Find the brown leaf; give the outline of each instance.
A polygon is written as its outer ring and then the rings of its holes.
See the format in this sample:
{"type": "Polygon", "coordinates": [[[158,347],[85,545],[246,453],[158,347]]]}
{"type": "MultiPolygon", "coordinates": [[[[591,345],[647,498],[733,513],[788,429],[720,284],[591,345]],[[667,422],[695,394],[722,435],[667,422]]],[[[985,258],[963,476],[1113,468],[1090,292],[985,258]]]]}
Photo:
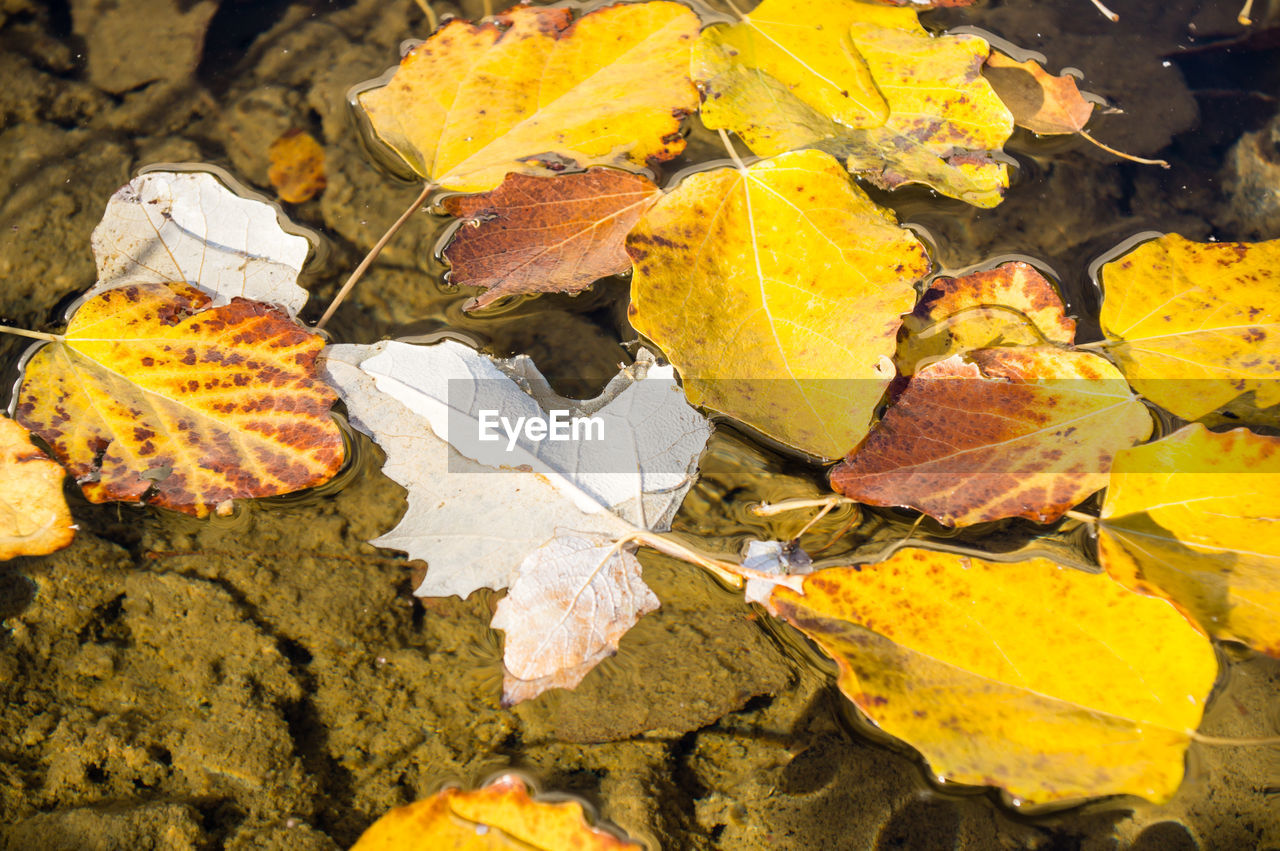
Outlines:
{"type": "Polygon", "coordinates": [[[268,179],[275,188],[280,199],[288,203],[302,203],[316,197],[326,187],[325,160],[324,148],[309,134],[296,128],[287,132],[273,142],[267,151],[270,161],[268,179]]]}
{"type": "Polygon", "coordinates": [[[65,471],[31,443],[27,430],[9,418],[0,418],[0,562],[22,555],[41,555],[53,552],[69,544],[74,536],[74,524],[63,495],[62,484],[65,471]]]}
{"type": "Polygon", "coordinates": [[[1142,441],[1151,433],[1152,419],[1111,364],[1097,355],[1048,347],[1010,347],[979,350],[942,360],[919,371],[881,421],[831,474],[831,485],[840,493],[868,504],[906,506],[920,510],[949,525],[966,525],[1013,516],[1049,523],[1106,484],[1113,453],[1142,441]]]}
{"type": "Polygon", "coordinates": [[[342,435],[328,412],[337,395],[317,376],[316,360],[324,339],[302,328],[278,307],[238,298],[223,307],[208,308],[209,296],[186,284],[132,284],[108,291],[84,303],[72,317],[64,337],[42,348],[29,360],[20,389],[16,418],[47,442],[93,502],[140,499],[197,516],[229,511],[233,499],[288,493],[326,481],[339,469],[344,457],[342,435]]]}
{"type": "Polygon", "coordinates": [[[1060,135],[1077,133],[1083,129],[1091,116],[1093,105],[1082,98],[1074,77],[1069,75],[1051,76],[1033,59],[1021,63],[993,50],[988,57],[984,74],[1000,98],[1013,114],[1016,125],[1042,135],[1060,135]]]}
{"type": "Polygon", "coordinates": [[[504,296],[538,292],[579,292],[603,277],[622,273],[631,268],[623,240],[637,220],[663,193],[645,176],[614,169],[594,168],[586,172],[547,178],[510,173],[496,190],[478,195],[449,197],[442,203],[449,213],[465,220],[443,252],[451,267],[450,282],[488,290],[463,306],[467,310],[481,308],[504,296]]]}

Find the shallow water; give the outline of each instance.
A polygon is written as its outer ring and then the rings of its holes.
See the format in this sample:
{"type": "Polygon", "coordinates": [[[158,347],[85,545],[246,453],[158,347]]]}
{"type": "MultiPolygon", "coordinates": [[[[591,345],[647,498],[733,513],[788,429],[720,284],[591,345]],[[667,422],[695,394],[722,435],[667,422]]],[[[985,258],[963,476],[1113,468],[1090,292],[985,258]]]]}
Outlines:
{"type": "MultiPolygon", "coordinates": [[[[1020,813],[993,790],[941,787],[928,780],[915,753],[868,730],[831,684],[830,665],[797,636],[693,568],[645,553],[646,579],[664,601],[577,690],[552,692],[512,710],[500,708],[500,639],[487,626],[497,596],[483,591],[466,600],[412,598],[414,564],[364,543],[393,526],[404,507],[403,491],[379,473],[380,451],[356,435],[356,462],[338,480],[314,492],[242,505],[234,516],[199,522],[164,511],[72,501],[81,532],[69,550],[0,566],[0,824],[0,848],[331,848],[348,846],[379,813],[456,781],[474,785],[498,769],[519,768],[546,790],[579,795],[631,836],[667,848],[1235,848],[1280,846],[1280,749],[1192,747],[1188,780],[1166,806],[1116,798],[1052,812],[1020,813]]],[[[150,0],[122,4],[89,30],[91,4],[0,0],[0,168],[8,190],[0,203],[0,315],[11,324],[42,328],[95,279],[88,238],[109,195],[142,167],[161,162],[209,162],[267,195],[266,147],[290,126],[308,129],[326,146],[329,184],[321,198],[285,210],[320,241],[305,282],[316,294],[305,315],[314,321],[338,284],[418,190],[375,167],[347,110],[348,89],[393,65],[403,39],[425,35],[422,12],[411,0],[336,2],[150,0]]],[[[918,189],[872,194],[929,237],[937,266],[952,272],[1012,254],[1030,258],[1060,281],[1071,308],[1096,315],[1089,265],[1124,238],[1149,229],[1223,239],[1280,237],[1280,222],[1255,207],[1230,152],[1242,134],[1265,125],[1280,95],[1280,35],[1259,25],[1251,35],[1233,23],[1236,0],[1113,0],[1122,22],[1111,25],[1084,0],[990,0],[971,9],[931,13],[931,26],[976,26],[1085,72],[1085,86],[1121,110],[1089,126],[1111,146],[1171,160],[1170,171],[1118,162],[1076,139],[1014,138],[1017,182],[1000,208],[982,212],[918,189]]],[[[589,396],[629,357],[625,281],[605,281],[579,297],[541,296],[464,315],[468,293],[444,283],[438,249],[446,219],[421,213],[383,254],[328,330],[340,342],[459,331],[497,355],[527,353],[563,394],[589,396]]],[[[675,527],[708,550],[735,554],[748,537],[789,538],[807,517],[756,518],[750,504],[825,493],[823,470],[721,423],[675,527]]],[[[1219,736],[1275,735],[1280,729],[1280,663],[1223,645],[1229,671],[1201,729],[1219,736]]],[[[1030,523],[993,524],[956,533],[926,523],[914,534],[946,547],[1004,554],[1045,551],[1084,565],[1090,557],[1084,530],[1068,521],[1054,540],[1030,523]]],[[[830,562],[888,551],[916,521],[910,512],[840,510],[812,528],[804,544],[830,562]]],[[[696,130],[682,165],[722,156],[718,140],[696,130]]],[[[0,339],[8,385],[23,345],[0,339]]]]}

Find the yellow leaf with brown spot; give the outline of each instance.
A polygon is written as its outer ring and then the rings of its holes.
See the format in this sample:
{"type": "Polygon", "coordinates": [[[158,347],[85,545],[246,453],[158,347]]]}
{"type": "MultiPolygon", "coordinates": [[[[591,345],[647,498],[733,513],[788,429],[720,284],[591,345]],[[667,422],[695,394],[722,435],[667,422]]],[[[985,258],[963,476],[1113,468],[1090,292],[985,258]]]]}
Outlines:
{"type": "Polygon", "coordinates": [[[634,327],[660,347],[679,371],[690,402],[723,412],[790,446],[824,457],[841,456],[865,434],[874,409],[894,373],[891,362],[901,315],[915,300],[914,282],[929,270],[929,257],[920,242],[854,185],[836,160],[819,151],[802,151],[759,162],[744,170],[720,169],[691,175],[650,209],[627,237],[633,267],[631,320],[634,327]]]}
{"type": "Polygon", "coordinates": [[[1034,60],[1019,63],[999,52],[992,51],[986,61],[985,75],[1001,99],[1011,111],[1016,125],[1042,135],[1073,134],[1083,130],[1092,114],[1093,104],[1083,100],[1074,77],[1066,74],[1056,77],[1049,74],[1034,60]]]}
{"type": "Polygon", "coordinates": [[[460,851],[503,851],[514,848],[558,850],[603,851],[639,850],[642,846],[586,823],[582,805],[575,800],[540,801],[530,797],[527,785],[515,774],[504,774],[475,791],[447,788],[426,799],[389,811],[363,833],[350,851],[440,851],[445,848],[460,851]]]}
{"type": "Polygon", "coordinates": [[[230,511],[232,499],[282,494],[323,483],[339,469],[344,457],[342,436],[329,411],[337,395],[319,378],[315,361],[324,343],[320,336],[306,331],[278,307],[238,298],[225,306],[208,308],[210,297],[190,285],[176,284],[133,284],[108,291],[84,303],[71,318],[64,337],[39,349],[28,363],[19,392],[16,419],[47,442],[92,501],[139,500],[199,516],[230,511]]]}
{"type": "Polygon", "coordinates": [[[919,749],[937,776],[959,783],[999,785],[1021,800],[1040,802],[1129,793],[1157,801],[1168,800],[1183,778],[1185,752],[1218,674],[1215,653],[1210,640],[1166,601],[1130,591],[1106,575],[1086,573],[1041,558],[1004,564],[950,554],[906,548],[880,564],[825,569],[804,577],[803,596],[781,585],[772,590],[768,607],[813,639],[838,663],[838,687],[880,728],[919,749]]]}
{"type": "Polygon", "coordinates": [[[1280,293],[1280,240],[1256,243],[1196,243],[1171,233],[1142,245],[1101,267],[1101,281],[1104,293],[1100,321],[1106,340],[1106,348],[1135,389],[1156,404],[1184,419],[1195,420],[1250,392],[1258,409],[1280,404],[1280,293]]]}
{"type": "Polygon", "coordinates": [[[65,500],[62,487],[65,471],[31,443],[27,430],[8,418],[0,418],[0,561],[23,555],[41,555],[50,553],[69,545],[74,535],[74,524],[65,500]]]}
{"type": "Polygon", "coordinates": [[[1064,305],[1054,286],[1029,264],[1020,261],[1003,263],[992,269],[975,272],[959,277],[939,277],[932,280],[914,310],[903,318],[903,326],[909,334],[900,341],[895,360],[901,373],[909,375],[928,363],[971,350],[1001,346],[1070,345],[1074,342],[1075,322],[1065,314],[1064,305]]]}
{"type": "Polygon", "coordinates": [[[768,156],[803,147],[815,147],[846,159],[848,169],[884,188],[923,182],[941,193],[981,207],[997,206],[1008,183],[1007,165],[992,158],[1013,132],[1013,118],[979,71],[990,49],[983,39],[970,35],[932,36],[920,26],[916,11],[850,0],[766,0],[737,24],[707,28],[693,49],[693,75],[704,95],[702,118],[707,127],[734,130],[757,155],[768,156]]]}
{"type": "Polygon", "coordinates": [[[698,16],[680,3],[659,1],[602,7],[573,21],[572,9],[517,6],[479,25],[455,19],[407,54],[389,82],[361,93],[357,98],[378,136],[418,174],[444,188],[472,192],[494,189],[510,171],[540,176],[595,165],[638,168],[679,155],[685,144],[679,132],[682,116],[698,107],[697,93],[688,77],[690,49],[699,27],[698,16]]]}
{"type": "Polygon", "coordinates": [[[1169,598],[1213,636],[1239,640],[1273,656],[1280,657],[1280,438],[1259,435],[1242,428],[1217,434],[1196,423],[1158,441],[1117,453],[1098,528],[1100,562],[1113,577],[1136,590],[1169,598]]]}
{"type": "Polygon", "coordinates": [[[308,133],[295,129],[287,132],[272,143],[268,149],[269,163],[268,179],[275,188],[280,199],[288,203],[302,203],[316,197],[327,185],[324,148],[308,133]]]}

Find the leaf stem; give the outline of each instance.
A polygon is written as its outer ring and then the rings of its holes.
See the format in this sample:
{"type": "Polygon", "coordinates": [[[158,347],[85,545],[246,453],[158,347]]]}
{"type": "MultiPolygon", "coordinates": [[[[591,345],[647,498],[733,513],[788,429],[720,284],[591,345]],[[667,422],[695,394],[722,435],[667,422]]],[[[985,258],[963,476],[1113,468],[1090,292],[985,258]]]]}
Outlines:
{"type": "Polygon", "coordinates": [[[1099,518],[1089,514],[1073,510],[1069,510],[1064,513],[1064,516],[1089,525],[1095,525],[1099,522],[1099,518]]]}
{"type": "Polygon", "coordinates": [[[1120,158],[1134,162],[1144,164],[1157,165],[1165,169],[1169,169],[1170,165],[1167,161],[1156,159],[1151,159],[1139,157],[1125,153],[1110,147],[1094,138],[1085,130],[1081,129],[1077,133],[1096,146],[1109,153],[1120,158]]]}
{"type": "Polygon", "coordinates": [[[437,15],[427,0],[415,0],[415,2],[423,12],[427,19],[430,31],[434,33],[438,27],[439,21],[437,15]]]}
{"type": "Polygon", "coordinates": [[[0,325],[0,332],[40,340],[52,342],[59,342],[64,340],[64,336],[43,332],[33,331],[6,325],[0,325]]]}
{"type": "Polygon", "coordinates": [[[321,331],[348,293],[361,278],[389,241],[408,220],[426,201],[430,195],[437,187],[435,183],[427,183],[414,201],[389,228],[375,244],[345,282],[315,326],[316,330],[321,331]]]}
{"type": "Polygon", "coordinates": [[[813,498],[800,498],[783,500],[776,503],[761,503],[750,508],[754,515],[764,517],[773,516],[790,511],[811,508],[825,508],[829,509],[845,504],[858,505],[857,501],[841,495],[834,495],[829,497],[813,498]]]}
{"type": "Polygon", "coordinates": [[[726,0],[726,3],[733,13],[737,15],[741,19],[745,21],[747,17],[735,3],[734,0],[726,0]]]}
{"type": "Polygon", "coordinates": [[[1252,738],[1244,737],[1222,737],[1207,735],[1192,730],[1191,737],[1196,742],[1208,745],[1237,746],[1280,746],[1280,736],[1273,736],[1252,738]]]}
{"type": "Polygon", "coordinates": [[[1100,340],[1090,343],[1080,344],[1076,344],[1072,347],[1076,350],[1080,350],[1092,352],[1101,352],[1107,350],[1112,343],[1106,340],[1100,340]]]}
{"type": "Polygon", "coordinates": [[[1245,4],[1238,14],[1237,19],[1240,24],[1244,26],[1249,26],[1252,24],[1251,15],[1253,0],[1246,0],[1245,4]]]}
{"type": "Polygon", "coordinates": [[[733,587],[742,587],[743,581],[738,565],[712,558],[660,533],[637,528],[619,541],[629,541],[649,547],[671,557],[702,567],[733,587]]]}
{"type": "Polygon", "coordinates": [[[1117,22],[1120,16],[1107,7],[1099,0],[1090,0],[1100,12],[1112,22],[1117,22]]]}
{"type": "Polygon", "coordinates": [[[746,167],[736,151],[725,129],[719,128],[718,132],[727,151],[731,159],[740,171],[745,171],[746,167]]]}

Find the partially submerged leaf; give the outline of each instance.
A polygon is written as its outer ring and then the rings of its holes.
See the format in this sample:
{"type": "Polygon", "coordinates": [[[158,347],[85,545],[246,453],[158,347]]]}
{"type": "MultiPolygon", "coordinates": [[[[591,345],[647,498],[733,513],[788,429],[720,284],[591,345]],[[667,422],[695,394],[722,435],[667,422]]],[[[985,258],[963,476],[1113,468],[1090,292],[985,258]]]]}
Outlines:
{"type": "Polygon", "coordinates": [[[839,457],[866,432],[874,409],[893,374],[891,362],[901,315],[914,303],[914,282],[929,270],[928,254],[913,234],[897,225],[892,213],[873,204],[829,154],[806,150],[759,162],[744,170],[722,169],[691,175],[647,212],[626,240],[633,263],[631,320],[636,330],[653,340],[679,369],[690,401],[732,416],[778,440],[818,456],[839,457]]]}
{"type": "Polygon", "coordinates": [[[1062,301],[1052,284],[1030,265],[1021,261],[1003,263],[992,269],[970,273],[959,278],[939,277],[932,281],[911,313],[903,317],[903,326],[909,333],[899,344],[895,360],[903,374],[910,375],[925,361],[931,361],[972,350],[1000,346],[1053,344],[1068,345],[1074,342],[1075,322],[1066,316],[1062,301]]]}
{"type": "Polygon", "coordinates": [[[918,509],[949,525],[963,525],[1021,516],[1041,523],[1057,520],[1065,511],[1107,485],[1112,455],[1149,437],[1153,420],[1112,365],[1097,355],[1048,347],[1013,347],[979,350],[951,357],[921,369],[871,432],[830,475],[833,488],[848,497],[873,505],[900,505],[918,509]]]}
{"type": "Polygon", "coordinates": [[[1118,794],[1137,794],[1157,802],[1169,798],[1182,780],[1186,750],[1217,675],[1216,657],[1210,641],[1165,601],[1129,591],[1105,575],[1085,573],[1043,559],[997,564],[952,554],[906,548],[881,564],[821,570],[804,578],[803,596],[781,586],[772,593],[769,608],[815,640],[839,664],[839,688],[878,726],[920,750],[937,776],[953,782],[1002,786],[1019,799],[1040,802],[1118,794]]]}
{"type": "Polygon", "coordinates": [[[532,798],[525,783],[516,774],[503,774],[475,791],[447,788],[426,799],[389,811],[363,833],[350,851],[441,851],[446,848],[461,851],[505,851],[514,847],[530,849],[579,849],[583,851],[620,851],[642,847],[588,824],[581,804],[574,800],[539,801],[532,798]]]}
{"type": "Polygon", "coordinates": [[[208,295],[185,284],[139,284],[112,289],[84,303],[71,318],[64,337],[39,349],[27,364],[18,395],[16,419],[47,442],[93,502],[141,500],[198,516],[230,510],[233,499],[283,494],[322,483],[335,475],[344,458],[342,435],[329,410],[336,397],[317,374],[315,362],[324,341],[304,329],[277,307],[241,299],[213,308],[208,295]]]}
{"type": "Polygon", "coordinates": [[[1008,183],[1008,166],[992,158],[1012,133],[1013,119],[979,71],[989,51],[986,41],[971,35],[932,36],[920,26],[915,10],[847,0],[765,0],[738,24],[707,28],[694,47],[693,74],[704,94],[702,118],[707,127],[734,130],[757,155],[768,156],[803,147],[816,147],[846,159],[848,169],[887,189],[910,183],[925,183],[941,193],[983,207],[997,206],[1008,183]]]}
{"type": "Polygon", "coordinates": [[[517,6],[478,25],[455,19],[407,54],[388,83],[362,92],[357,98],[376,132],[420,176],[444,188],[473,192],[494,189],[508,172],[548,175],[567,169],[599,165],[640,167],[677,156],[685,146],[679,131],[682,115],[697,108],[697,93],[688,77],[689,49],[699,29],[698,17],[681,3],[657,1],[604,7],[573,21],[572,9],[517,6]]]}
{"type": "Polygon", "coordinates": [[[1012,114],[1016,125],[1042,135],[1074,134],[1084,129],[1092,113],[1093,104],[1084,100],[1079,91],[1075,78],[1067,73],[1057,77],[1048,74],[1034,59],[1019,63],[999,52],[992,51],[987,59],[985,76],[1012,114]]]}
{"type": "Polygon", "coordinates": [[[126,284],[184,282],[196,285],[213,296],[215,306],[239,297],[278,305],[294,316],[307,301],[307,292],[296,283],[310,246],[304,237],[286,233],[280,226],[277,210],[264,202],[238,196],[211,174],[203,172],[156,172],[145,173],[118,190],[109,201],[101,223],[95,228],[91,240],[98,271],[98,283],[86,294],[90,297],[126,284]]]}
{"type": "Polygon", "coordinates": [[[647,177],[614,169],[594,168],[585,172],[544,179],[511,173],[495,191],[479,195],[447,197],[442,204],[450,214],[465,220],[443,251],[451,267],[450,283],[485,288],[485,292],[464,306],[469,310],[483,307],[500,298],[521,293],[582,291],[600,278],[626,272],[630,265],[623,239],[639,218],[663,194],[647,177]]]}
{"type": "Polygon", "coordinates": [[[1252,391],[1256,406],[1264,409],[1280,402],[1280,304],[1280,240],[1257,243],[1195,243],[1173,233],[1143,244],[1101,267],[1104,296],[1100,319],[1108,350],[1135,389],[1151,401],[1184,419],[1197,419],[1252,391]]]}
{"type": "Polygon", "coordinates": [[[310,134],[295,128],[287,132],[273,142],[268,149],[269,162],[268,179],[275,188],[280,199],[288,203],[303,203],[317,196],[327,185],[324,148],[310,134]]]}
{"type": "Polygon", "coordinates": [[[68,545],[73,538],[75,527],[64,497],[62,487],[65,471],[31,443],[28,431],[6,417],[0,419],[0,561],[24,555],[41,555],[50,553],[68,545]]]}
{"type": "Polygon", "coordinates": [[[527,358],[498,363],[454,341],[427,346],[388,342],[367,346],[330,346],[326,369],[347,405],[353,425],[373,437],[388,455],[383,472],[409,489],[409,508],[397,527],[372,543],[401,550],[430,564],[418,596],[467,595],[481,587],[513,589],[498,621],[517,634],[509,647],[505,693],[507,703],[532,696],[544,689],[575,682],[615,647],[617,638],[654,602],[625,555],[602,561],[597,542],[623,540],[640,529],[665,530],[688,489],[710,430],[704,418],[687,405],[669,367],[656,367],[648,356],[621,372],[598,398],[580,403],[555,397],[527,358]],[[568,417],[596,418],[600,429],[571,440],[542,440],[516,425],[514,439],[496,428],[496,421],[548,421],[555,410],[568,417]],[[530,647],[554,650],[542,658],[525,658],[530,647]],[[496,503],[502,509],[499,522],[477,521],[492,514],[496,503]]]}
{"type": "Polygon", "coordinates": [[[1100,561],[1110,574],[1135,590],[1166,597],[1192,616],[1211,635],[1242,641],[1270,655],[1280,656],[1280,438],[1259,435],[1242,428],[1218,435],[1195,423],[1159,441],[1123,451],[1116,456],[1098,528],[1100,561]]]}

